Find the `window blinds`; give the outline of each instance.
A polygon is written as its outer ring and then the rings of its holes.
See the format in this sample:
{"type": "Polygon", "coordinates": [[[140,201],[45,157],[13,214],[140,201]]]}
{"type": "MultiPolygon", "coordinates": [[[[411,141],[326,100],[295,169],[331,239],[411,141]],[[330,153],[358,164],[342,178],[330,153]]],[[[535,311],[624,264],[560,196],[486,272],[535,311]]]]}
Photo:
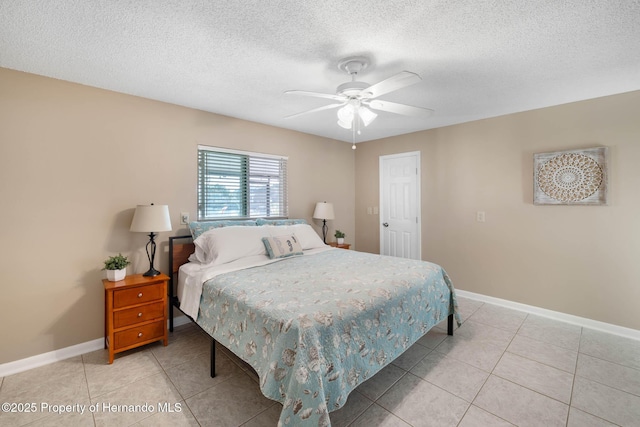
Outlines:
{"type": "Polygon", "coordinates": [[[288,216],[287,195],[287,158],[256,153],[249,153],[199,146],[198,151],[198,220],[241,218],[253,218],[284,217],[288,216]]]}

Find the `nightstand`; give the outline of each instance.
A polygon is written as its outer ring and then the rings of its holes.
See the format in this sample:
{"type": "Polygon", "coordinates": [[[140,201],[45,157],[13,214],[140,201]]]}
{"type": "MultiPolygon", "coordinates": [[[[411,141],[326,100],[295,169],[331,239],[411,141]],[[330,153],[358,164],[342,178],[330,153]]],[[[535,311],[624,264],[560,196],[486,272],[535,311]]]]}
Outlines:
{"type": "Polygon", "coordinates": [[[168,345],[167,318],[167,284],[170,278],[164,274],[151,277],[146,277],[141,274],[126,276],[124,280],[115,282],[104,279],[103,283],[105,291],[105,348],[109,348],[109,364],[113,363],[114,354],[160,340],[164,340],[164,345],[168,345]]]}
{"type": "Polygon", "coordinates": [[[327,244],[333,247],[335,247],[343,249],[350,249],[350,244],[347,243],[339,244],[336,242],[329,242],[327,244]]]}

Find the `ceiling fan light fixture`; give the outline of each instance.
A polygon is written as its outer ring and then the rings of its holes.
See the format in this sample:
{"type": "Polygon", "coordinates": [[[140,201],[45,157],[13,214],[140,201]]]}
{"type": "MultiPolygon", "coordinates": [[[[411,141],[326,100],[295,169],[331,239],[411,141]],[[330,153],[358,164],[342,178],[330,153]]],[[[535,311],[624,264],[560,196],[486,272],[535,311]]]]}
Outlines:
{"type": "Polygon", "coordinates": [[[417,83],[422,80],[418,74],[407,71],[403,71],[376,83],[372,85],[368,83],[357,80],[360,72],[367,68],[370,64],[369,58],[357,56],[343,59],[338,63],[338,68],[350,76],[352,80],[338,86],[335,94],[313,92],[302,90],[291,90],[284,93],[330,99],[335,103],[305,111],[286,117],[289,118],[331,109],[337,109],[337,124],[344,129],[351,130],[353,134],[353,148],[355,148],[355,136],[361,134],[362,126],[366,127],[376,119],[379,113],[373,111],[423,118],[431,114],[433,110],[399,103],[380,100],[379,97],[389,93],[417,83]]]}
{"type": "Polygon", "coordinates": [[[364,126],[368,126],[377,116],[378,115],[366,107],[360,106],[358,110],[358,114],[362,120],[364,125],[364,126]]]}
{"type": "Polygon", "coordinates": [[[346,129],[351,129],[353,123],[354,115],[354,107],[350,102],[337,111],[338,121],[338,125],[346,129]]]}
{"type": "Polygon", "coordinates": [[[377,116],[377,114],[362,105],[354,105],[352,102],[337,110],[338,121],[338,125],[345,129],[351,129],[355,118],[358,117],[361,119],[364,126],[368,126],[377,116]]]}

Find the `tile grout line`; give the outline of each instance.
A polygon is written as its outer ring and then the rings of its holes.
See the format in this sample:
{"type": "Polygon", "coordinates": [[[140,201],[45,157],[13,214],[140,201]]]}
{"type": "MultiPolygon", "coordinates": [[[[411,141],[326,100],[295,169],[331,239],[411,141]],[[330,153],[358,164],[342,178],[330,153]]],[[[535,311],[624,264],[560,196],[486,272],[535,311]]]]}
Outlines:
{"type": "MultiPolygon", "coordinates": [[[[84,354],[80,355],[82,363],[83,372],[85,383],[87,388],[87,392],[89,399],[89,403],[92,404],[91,390],[90,389],[88,380],[87,375],[85,360],[84,354]]],[[[96,426],[95,412],[91,414],[92,418],[94,427],[96,426]]]]}
{"type": "MultiPolygon", "coordinates": [[[[585,328],[581,327],[580,334],[580,338],[578,348],[578,354],[576,360],[575,372],[573,378],[570,400],[569,408],[569,412],[567,416],[567,420],[566,425],[568,427],[569,420],[571,408],[574,408],[596,418],[597,418],[613,425],[618,425],[610,421],[599,416],[573,406],[573,401],[575,386],[575,381],[578,376],[578,365],[580,354],[584,354],[590,357],[594,357],[588,355],[585,353],[581,353],[580,349],[582,345],[582,340],[584,329],[585,328]]],[[[615,388],[599,382],[598,381],[590,380],[608,387],[615,388]]],[[[623,366],[622,364],[618,366],[623,366]]],[[[588,378],[585,379],[589,380],[588,378]]],[[[602,359],[596,358],[602,360],[602,359]]]]}
{"type": "MultiPolygon", "coordinates": [[[[470,407],[473,406],[475,401],[482,390],[485,386],[492,375],[494,375],[499,378],[506,380],[506,379],[494,374],[494,371],[502,359],[508,348],[511,344],[515,338],[519,330],[521,329],[529,315],[530,314],[526,314],[510,341],[503,351],[499,359],[493,367],[489,374],[482,385],[478,390],[471,402],[470,407]]],[[[494,416],[511,424],[511,422],[494,413],[487,410],[479,406],[477,407],[481,409],[494,416]]],[[[491,324],[486,326],[492,326],[491,324]]],[[[467,411],[468,412],[469,407],[467,411]]]]}
{"type": "MultiPolygon", "coordinates": [[[[576,362],[576,371],[574,376],[574,380],[572,384],[572,388],[571,401],[573,401],[573,396],[575,381],[577,377],[583,378],[588,381],[596,383],[608,388],[616,390],[620,392],[628,394],[632,396],[640,397],[640,396],[620,389],[609,384],[606,384],[596,380],[578,374],[578,365],[581,354],[595,359],[621,367],[639,371],[638,369],[605,359],[599,358],[580,351],[582,344],[582,340],[584,329],[585,328],[581,328],[581,333],[580,340],[578,348],[578,356],[576,362]]],[[[601,417],[586,410],[575,407],[576,410],[579,410],[594,417],[605,421],[610,424],[617,425],[617,424],[610,420],[601,417]]]]}
{"type": "Polygon", "coordinates": [[[584,328],[580,327],[580,338],[578,344],[577,354],[575,364],[574,372],[571,387],[571,391],[569,403],[569,410],[567,416],[566,425],[568,426],[571,408],[573,407],[573,403],[576,377],[578,376],[578,365],[580,357],[581,352],[580,351],[582,345],[582,341],[583,333],[584,328]]]}
{"type": "MultiPolygon", "coordinates": [[[[193,413],[191,409],[188,405],[185,398],[182,393],[178,387],[174,382],[154,352],[150,349],[151,354],[158,364],[163,372],[167,379],[176,390],[182,399],[181,402],[188,408],[189,412],[197,422],[199,426],[200,424],[193,413]]],[[[170,344],[172,343],[168,343],[168,345],[170,344]]],[[[152,417],[151,416],[146,418],[152,417]]],[[[170,332],[173,333],[175,332],[170,332]]]]}
{"type": "MultiPolygon", "coordinates": [[[[626,365],[622,363],[606,359],[582,352],[579,352],[579,354],[607,363],[614,365],[640,373],[640,368],[637,368],[633,366],[626,365]]],[[[618,389],[617,388],[610,385],[607,386],[618,389]]],[[[599,383],[605,385],[607,385],[608,384],[599,383]]],[[[598,382],[598,381],[592,380],[593,381],[600,383],[598,382]]],[[[637,394],[631,393],[629,393],[635,395],[637,394]]],[[[636,396],[640,397],[640,395],[636,396]]]]}
{"type": "MultiPolygon", "coordinates": [[[[573,372],[563,369],[541,361],[536,360],[525,355],[518,354],[513,352],[509,352],[510,354],[521,357],[530,361],[535,362],[544,366],[550,367],[569,374],[575,375],[575,371],[573,372]]],[[[551,346],[563,350],[569,351],[573,351],[573,350],[562,347],[543,341],[523,335],[519,336],[534,341],[535,341],[546,346],[551,346]]],[[[576,349],[576,362],[579,354],[576,349]]],[[[508,350],[505,350],[506,353],[508,350]]]]}
{"type": "MultiPolygon", "coordinates": [[[[467,400],[445,389],[440,386],[418,376],[414,374],[411,374],[417,377],[421,380],[426,382],[456,397],[469,403],[464,413],[457,424],[457,427],[461,423],[471,407],[474,406],[473,403],[480,392],[492,374],[493,369],[495,369],[495,365],[494,367],[487,377],[482,385],[478,390],[471,401],[467,401],[467,400]]],[[[434,353],[432,352],[438,353],[441,357],[448,358],[455,361],[480,370],[484,372],[487,372],[475,366],[469,364],[464,361],[456,359],[438,351],[437,352],[437,348],[450,337],[447,336],[433,349],[426,355],[420,360],[423,360],[429,354],[434,353]]],[[[461,328],[481,307],[485,305],[483,302],[475,311],[466,318],[456,330],[461,328]]],[[[497,415],[485,410],[486,409],[479,408],[500,419],[504,419],[497,415]]],[[[495,327],[492,325],[488,325],[482,322],[477,322],[482,325],[491,327],[495,327]]],[[[506,351],[506,349],[502,351],[501,359],[506,351]]],[[[406,371],[406,374],[412,373],[410,371],[406,371]]],[[[505,329],[495,328],[498,329],[503,330],[505,329]]],[[[512,336],[510,343],[513,339],[512,336]]],[[[389,411],[391,413],[396,416],[396,415],[389,411]]],[[[403,418],[397,417],[401,419],[403,418]]],[[[503,420],[507,422],[507,420],[503,420]]]]}
{"type": "MultiPolygon", "coordinates": [[[[449,358],[459,363],[462,363],[475,368],[480,369],[465,362],[452,357],[449,357],[445,354],[438,351],[437,352],[437,348],[450,337],[446,336],[433,350],[432,348],[430,354],[434,352],[441,356],[445,358],[449,358]]],[[[474,397],[469,403],[469,404],[462,415],[459,422],[456,425],[458,426],[462,421],[468,412],[471,407],[477,395],[484,385],[491,374],[489,372],[489,375],[474,397]]],[[[462,320],[460,325],[454,330],[457,330],[461,328],[473,314],[477,312],[485,303],[483,303],[475,309],[466,319],[462,320]]],[[[437,385],[425,379],[418,377],[422,380],[427,382],[432,385],[442,390],[455,396],[461,398],[437,385]]],[[[484,325],[484,323],[480,322],[479,323],[484,325]]],[[[467,400],[460,398],[463,400],[467,400]]],[[[409,373],[409,371],[406,372],[409,373]]]]}
{"type": "MultiPolygon", "coordinates": [[[[198,425],[202,427],[202,425],[195,415],[192,409],[189,405],[187,401],[187,397],[185,397],[178,387],[171,378],[163,365],[162,365],[153,351],[151,351],[154,358],[168,379],[182,398],[182,402],[184,402],[184,405],[188,408],[189,412],[198,425]]],[[[181,366],[179,365],[170,366],[169,368],[174,368],[172,367],[181,366]]],[[[186,361],[183,363],[188,363],[191,361],[186,361]]],[[[211,388],[207,388],[207,389],[202,391],[209,390],[211,388]]],[[[177,333],[175,331],[171,333],[177,333]]],[[[197,395],[197,393],[193,396],[197,395]]]]}
{"type": "MultiPolygon", "coordinates": [[[[579,331],[580,333],[577,350],[572,350],[568,348],[545,342],[538,339],[529,337],[525,335],[519,335],[525,338],[547,345],[551,345],[560,349],[568,351],[575,351],[576,357],[574,364],[574,372],[570,372],[556,367],[530,358],[526,356],[520,356],[526,359],[539,364],[565,372],[571,375],[572,381],[571,392],[568,404],[544,393],[531,389],[506,378],[504,378],[494,373],[495,367],[497,367],[505,353],[507,353],[510,345],[522,329],[529,315],[527,315],[512,338],[511,341],[489,375],[497,377],[535,393],[553,400],[568,407],[567,418],[564,425],[568,425],[570,411],[573,403],[574,387],[575,381],[578,374],[578,362],[580,355],[585,355],[604,362],[635,371],[639,369],[616,362],[589,355],[581,351],[582,340],[584,331],[584,327],[580,327],[579,331]]],[[[605,384],[595,380],[589,380],[594,382],[636,397],[634,393],[625,391],[608,384],[605,384]]],[[[585,411],[589,415],[612,424],[612,422],[601,417],[585,411]]],[[[479,323],[491,327],[496,327],[495,325],[477,321],[479,323]]],[[[498,416],[488,411],[487,411],[493,415],[498,416]]],[[[557,322],[566,323],[561,321],[557,322]]]]}
{"type": "MultiPolygon", "coordinates": [[[[507,378],[503,378],[503,377],[493,372],[497,366],[504,355],[504,353],[508,353],[506,349],[503,354],[492,370],[490,375],[494,375],[496,377],[509,382],[513,384],[535,393],[560,403],[568,407],[567,418],[571,407],[570,403],[572,399],[573,391],[573,381],[575,381],[575,374],[567,373],[571,374],[573,378],[572,383],[572,389],[569,401],[569,403],[563,402],[554,397],[545,394],[539,391],[532,389],[521,384],[515,382],[507,378]]],[[[523,357],[524,358],[531,361],[560,370],[561,372],[567,372],[555,367],[541,363],[529,358],[523,357]]],[[[518,330],[514,335],[514,339],[524,324],[526,320],[530,314],[527,314],[518,330]]],[[[576,358],[576,365],[577,363],[577,356],[576,358]]],[[[514,340],[512,338],[511,342],[514,340]]]]}

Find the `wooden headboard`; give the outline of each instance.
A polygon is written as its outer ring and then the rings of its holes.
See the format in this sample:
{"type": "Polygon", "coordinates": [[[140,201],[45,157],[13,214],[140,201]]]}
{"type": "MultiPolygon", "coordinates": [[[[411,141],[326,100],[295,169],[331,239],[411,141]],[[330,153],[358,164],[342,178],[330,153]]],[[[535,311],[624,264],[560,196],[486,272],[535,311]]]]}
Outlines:
{"type": "Polygon", "coordinates": [[[188,262],[188,257],[195,252],[195,247],[192,241],[190,241],[192,238],[190,234],[185,236],[175,236],[169,238],[169,258],[170,273],[172,276],[178,272],[180,266],[188,262]],[[189,242],[181,243],[177,243],[176,240],[189,240],[189,242]]]}
{"type": "Polygon", "coordinates": [[[173,306],[179,307],[179,302],[176,293],[176,280],[180,266],[188,262],[188,258],[195,250],[191,235],[186,235],[184,236],[179,236],[169,237],[169,269],[170,273],[169,288],[169,330],[173,333],[173,306]],[[185,241],[179,244],[178,241],[185,241]]]}

